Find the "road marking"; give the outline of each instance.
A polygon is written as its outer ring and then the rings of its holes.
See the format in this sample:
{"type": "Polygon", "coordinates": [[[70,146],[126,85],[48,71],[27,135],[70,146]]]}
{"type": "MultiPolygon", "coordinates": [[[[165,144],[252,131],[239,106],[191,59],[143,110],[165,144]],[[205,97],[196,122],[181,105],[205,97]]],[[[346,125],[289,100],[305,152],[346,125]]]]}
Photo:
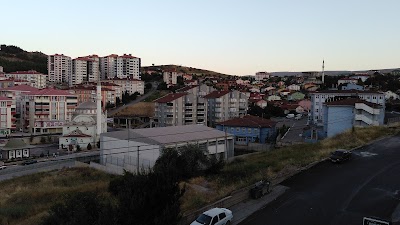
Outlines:
{"type": "Polygon", "coordinates": [[[360,152],[360,156],[363,157],[370,157],[378,155],[379,154],[368,152],[360,152]]]}

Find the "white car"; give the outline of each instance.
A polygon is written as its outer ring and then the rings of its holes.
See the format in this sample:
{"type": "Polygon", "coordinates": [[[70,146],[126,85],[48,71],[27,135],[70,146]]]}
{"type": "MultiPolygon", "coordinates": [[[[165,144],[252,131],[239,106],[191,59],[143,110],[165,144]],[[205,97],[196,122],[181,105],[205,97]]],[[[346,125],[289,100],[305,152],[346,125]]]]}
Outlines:
{"type": "Polygon", "coordinates": [[[6,169],[8,167],[6,166],[0,166],[0,170],[6,169]]]}
{"type": "Polygon", "coordinates": [[[224,208],[214,208],[205,212],[198,217],[195,221],[190,224],[193,225],[230,225],[232,221],[233,217],[232,211],[228,209],[224,208]]]}

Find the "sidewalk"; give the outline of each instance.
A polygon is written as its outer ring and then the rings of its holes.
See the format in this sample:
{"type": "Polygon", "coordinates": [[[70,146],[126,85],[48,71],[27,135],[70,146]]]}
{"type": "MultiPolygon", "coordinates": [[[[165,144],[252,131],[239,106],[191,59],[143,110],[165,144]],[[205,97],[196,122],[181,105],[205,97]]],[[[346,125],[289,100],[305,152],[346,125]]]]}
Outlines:
{"type": "Polygon", "coordinates": [[[233,217],[232,225],[236,225],[238,224],[251,215],[257,211],[263,208],[268,204],[273,201],[280,196],[285,193],[286,190],[290,188],[281,185],[277,185],[273,187],[272,192],[264,196],[259,199],[252,199],[245,202],[242,202],[231,207],[230,209],[233,213],[233,217]]]}

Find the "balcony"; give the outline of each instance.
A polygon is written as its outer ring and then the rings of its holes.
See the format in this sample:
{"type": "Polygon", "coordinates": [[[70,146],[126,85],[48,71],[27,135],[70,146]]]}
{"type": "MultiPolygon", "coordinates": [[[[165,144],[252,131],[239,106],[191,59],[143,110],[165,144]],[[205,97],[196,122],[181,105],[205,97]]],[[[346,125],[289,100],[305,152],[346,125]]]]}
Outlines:
{"type": "Polygon", "coordinates": [[[355,109],[363,110],[369,113],[369,114],[373,114],[378,115],[380,114],[380,109],[373,108],[363,103],[356,103],[355,105],[355,109]]]}
{"type": "Polygon", "coordinates": [[[375,126],[379,126],[379,122],[372,119],[364,115],[360,114],[356,114],[355,116],[355,120],[357,121],[361,121],[369,125],[375,126]]]}

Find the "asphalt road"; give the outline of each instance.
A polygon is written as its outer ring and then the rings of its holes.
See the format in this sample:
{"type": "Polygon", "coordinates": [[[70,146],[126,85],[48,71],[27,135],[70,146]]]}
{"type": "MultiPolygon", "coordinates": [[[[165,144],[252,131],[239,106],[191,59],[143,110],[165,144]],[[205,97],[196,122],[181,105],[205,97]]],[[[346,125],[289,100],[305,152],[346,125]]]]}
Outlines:
{"type": "Polygon", "coordinates": [[[290,188],[283,195],[239,224],[242,225],[303,225],[313,225],[324,224],[341,225],[362,224],[363,216],[376,217],[394,222],[400,221],[400,150],[400,136],[395,136],[377,142],[373,144],[354,151],[352,160],[341,164],[333,164],[327,161],[318,164],[312,168],[289,179],[281,184],[290,188]]]}
{"type": "Polygon", "coordinates": [[[303,128],[306,127],[307,121],[307,116],[303,116],[300,120],[297,120],[293,118],[290,119],[286,118],[278,118],[273,120],[277,122],[277,123],[276,127],[280,128],[284,125],[291,128],[289,130],[282,140],[280,141],[282,142],[293,143],[303,142],[303,137],[301,136],[303,132],[303,128]]]}

